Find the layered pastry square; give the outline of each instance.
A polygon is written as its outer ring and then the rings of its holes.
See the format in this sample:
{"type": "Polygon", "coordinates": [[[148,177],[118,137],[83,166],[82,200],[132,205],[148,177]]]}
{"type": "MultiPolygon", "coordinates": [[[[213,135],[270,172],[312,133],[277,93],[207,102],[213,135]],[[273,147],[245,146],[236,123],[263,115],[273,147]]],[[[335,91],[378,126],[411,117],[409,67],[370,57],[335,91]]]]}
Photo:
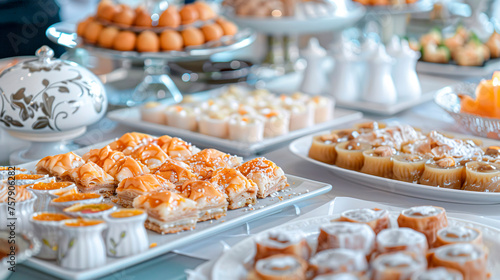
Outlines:
{"type": "Polygon", "coordinates": [[[110,175],[114,177],[117,182],[120,182],[127,178],[138,176],[145,174],[149,174],[150,172],[149,168],[140,162],[128,156],[126,156],[120,160],[114,165],[110,167],[107,171],[110,175]]]}
{"type": "Polygon", "coordinates": [[[183,162],[175,160],[169,159],[164,162],[158,169],[154,174],[158,175],[168,180],[174,184],[179,187],[183,185],[183,183],[189,180],[192,180],[197,178],[196,174],[194,174],[189,165],[183,162]]]}
{"type": "Polygon", "coordinates": [[[150,192],[159,190],[164,189],[175,191],[175,186],[167,180],[159,176],[151,174],[146,174],[141,176],[131,177],[123,180],[118,186],[116,190],[117,203],[123,207],[128,208],[132,207],[133,201],[136,197],[150,192]]]}
{"type": "Polygon", "coordinates": [[[256,184],[241,174],[238,170],[231,168],[224,168],[218,170],[214,172],[210,182],[217,186],[220,190],[226,194],[229,204],[228,209],[236,209],[244,207],[251,204],[255,204],[256,200],[257,191],[258,189],[256,184]]]}
{"type": "Polygon", "coordinates": [[[262,157],[245,162],[236,169],[241,172],[244,176],[252,181],[257,185],[258,189],[257,194],[257,198],[264,198],[268,196],[272,193],[282,190],[288,186],[287,179],[282,169],[273,162],[262,157]]]}
{"type": "Polygon", "coordinates": [[[118,151],[112,150],[109,145],[108,145],[100,149],[93,149],[86,153],[82,157],[85,162],[91,161],[95,163],[99,166],[103,168],[107,173],[116,166],[116,164],[125,158],[125,156],[122,152],[118,151]]]}
{"type": "Polygon", "coordinates": [[[155,137],[143,133],[131,132],[132,133],[127,133],[123,135],[118,139],[110,143],[109,145],[112,150],[120,151],[129,156],[135,148],[140,145],[148,143],[154,141],[155,137]]]}
{"type": "Polygon", "coordinates": [[[131,157],[139,161],[145,165],[151,170],[155,170],[161,166],[169,157],[166,152],[162,150],[159,146],[153,143],[146,144],[138,147],[131,153],[131,157]]]}
{"type": "Polygon", "coordinates": [[[167,190],[159,190],[135,197],[132,207],[145,210],[148,215],[145,225],[146,228],[162,234],[174,233],[186,230],[190,230],[195,228],[198,217],[198,211],[196,202],[181,195],[167,190]]]}
{"type": "Polygon", "coordinates": [[[153,143],[157,145],[164,151],[165,151],[170,158],[175,160],[184,161],[190,158],[195,154],[199,152],[199,149],[193,146],[189,143],[181,139],[176,137],[171,137],[166,135],[156,139],[153,143]]]}
{"type": "Polygon", "coordinates": [[[228,202],[224,193],[211,183],[207,181],[196,180],[192,180],[184,183],[180,189],[182,195],[196,202],[198,209],[198,222],[213,219],[217,219],[221,217],[226,215],[227,210],[228,206],[228,202]]]}
{"type": "Polygon", "coordinates": [[[82,166],[85,162],[81,157],[71,152],[68,153],[55,155],[53,156],[48,156],[41,159],[36,165],[36,174],[47,174],[55,177],[60,178],[64,172],[82,166]]]}
{"type": "Polygon", "coordinates": [[[198,175],[200,179],[209,179],[216,170],[223,168],[233,168],[241,164],[241,158],[224,153],[215,149],[205,149],[193,155],[189,160],[186,161],[191,167],[194,172],[198,175]]]}
{"type": "Polygon", "coordinates": [[[78,188],[80,192],[85,193],[100,193],[105,197],[109,197],[113,195],[115,191],[115,180],[112,176],[108,174],[100,167],[96,164],[89,161],[81,166],[67,171],[61,176],[62,180],[74,182],[78,188]]]}

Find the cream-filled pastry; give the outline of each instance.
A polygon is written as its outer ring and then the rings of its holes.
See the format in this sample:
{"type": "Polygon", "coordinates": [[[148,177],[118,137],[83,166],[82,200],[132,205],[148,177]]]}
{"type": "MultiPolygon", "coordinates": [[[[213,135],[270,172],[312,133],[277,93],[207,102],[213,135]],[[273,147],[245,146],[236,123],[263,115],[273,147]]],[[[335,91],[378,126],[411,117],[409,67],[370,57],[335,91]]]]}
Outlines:
{"type": "Polygon", "coordinates": [[[274,255],[256,262],[255,267],[249,274],[247,278],[249,280],[275,280],[279,279],[302,280],[306,279],[307,262],[298,257],[291,255],[280,254],[278,255],[274,255]]]}
{"type": "Polygon", "coordinates": [[[199,110],[188,106],[174,105],[166,108],[165,112],[167,123],[169,126],[188,130],[192,131],[196,131],[198,127],[198,122],[197,117],[198,119],[199,110]]]}
{"type": "Polygon", "coordinates": [[[255,238],[256,249],[256,253],[253,260],[256,262],[261,259],[278,254],[282,254],[293,255],[307,261],[312,256],[312,250],[308,243],[305,235],[299,231],[286,231],[274,230],[260,235],[255,238]]]}
{"type": "Polygon", "coordinates": [[[158,102],[147,102],[147,103],[140,107],[141,119],[141,120],[154,123],[162,124],[166,124],[166,116],[164,112],[166,106],[165,105],[158,102]]]}
{"type": "Polygon", "coordinates": [[[232,140],[244,142],[255,142],[262,141],[264,136],[264,125],[265,121],[263,117],[260,116],[247,114],[247,115],[234,114],[229,117],[228,124],[229,139],[232,140]]]}
{"type": "Polygon", "coordinates": [[[383,254],[379,256],[371,263],[372,267],[372,280],[410,280],[417,273],[426,269],[427,265],[427,262],[425,258],[412,252],[406,252],[402,251],[393,253],[383,254]]]}
{"type": "Polygon", "coordinates": [[[314,120],[315,124],[325,122],[332,119],[333,117],[335,103],[333,99],[328,97],[322,96],[313,96],[309,102],[313,107],[314,113],[314,120]]]}
{"type": "Polygon", "coordinates": [[[482,232],[476,228],[472,228],[463,226],[450,226],[439,230],[437,233],[437,237],[433,247],[438,247],[451,244],[460,243],[470,243],[472,244],[483,245],[482,232]]]}
{"type": "Polygon", "coordinates": [[[457,270],[461,272],[464,280],[484,280],[489,279],[487,267],[487,254],[483,246],[479,246],[474,244],[464,243],[457,243],[455,244],[447,245],[439,247],[432,252],[428,258],[429,260],[429,267],[443,267],[457,270]]]}
{"type": "Polygon", "coordinates": [[[389,229],[386,229],[382,231],[377,235],[376,240],[376,245],[378,254],[390,253],[400,251],[408,251],[413,252],[423,257],[424,257],[427,251],[428,247],[427,239],[425,235],[410,228],[393,228],[389,229]]]}
{"type": "Polygon", "coordinates": [[[371,254],[375,247],[375,233],[368,225],[360,223],[340,222],[333,222],[333,223],[326,225],[320,227],[320,233],[318,237],[318,245],[317,252],[329,249],[343,248],[356,250],[360,250],[367,256],[371,254]]]}
{"type": "Polygon", "coordinates": [[[320,275],[331,273],[341,273],[350,272],[355,273],[364,274],[368,268],[368,266],[365,255],[362,251],[342,248],[332,249],[321,251],[311,258],[310,262],[310,266],[315,276],[320,275]]]}
{"type": "Polygon", "coordinates": [[[407,227],[415,230],[424,234],[427,238],[428,244],[430,248],[436,240],[437,233],[439,230],[448,226],[448,223],[445,210],[444,208],[433,206],[417,206],[402,211],[397,220],[399,227],[407,227]]]}
{"type": "Polygon", "coordinates": [[[340,221],[355,223],[362,223],[366,224],[371,227],[375,234],[377,234],[381,231],[388,228],[390,225],[389,215],[387,210],[375,209],[361,208],[363,209],[358,209],[348,210],[341,213],[340,221]]]}

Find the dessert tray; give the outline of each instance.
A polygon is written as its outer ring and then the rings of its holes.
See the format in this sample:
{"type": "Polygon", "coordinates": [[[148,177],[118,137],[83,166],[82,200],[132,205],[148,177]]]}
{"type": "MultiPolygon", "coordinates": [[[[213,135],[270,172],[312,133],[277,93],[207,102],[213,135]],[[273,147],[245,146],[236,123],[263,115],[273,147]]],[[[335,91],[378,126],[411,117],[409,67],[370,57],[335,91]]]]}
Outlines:
{"type": "Polygon", "coordinates": [[[236,15],[233,7],[224,7],[224,14],[227,18],[241,26],[245,26],[264,33],[276,35],[291,34],[298,34],[316,32],[324,32],[342,28],[351,25],[360,19],[365,13],[365,6],[345,0],[335,1],[335,4],[329,5],[331,1],[324,1],[327,3],[321,3],[309,2],[301,3],[297,9],[297,14],[293,16],[263,17],[253,16],[244,17],[236,15]]]}
{"type": "Polygon", "coordinates": [[[345,101],[337,100],[337,106],[360,111],[380,115],[387,115],[385,116],[393,115],[416,106],[432,100],[437,91],[449,85],[457,84],[458,82],[455,80],[428,75],[420,74],[417,76],[419,77],[422,90],[422,94],[419,98],[398,100],[395,104],[386,104],[362,101],[345,101]]]}
{"type": "Polygon", "coordinates": [[[422,73],[434,75],[446,75],[460,77],[480,77],[487,76],[499,68],[500,64],[500,59],[491,59],[486,61],[483,66],[462,66],[455,64],[448,63],[446,64],[428,62],[422,61],[418,61],[416,66],[417,72],[422,73]]]}
{"type": "Polygon", "coordinates": [[[136,107],[116,110],[108,113],[107,117],[113,120],[137,129],[151,133],[160,133],[174,135],[182,138],[189,139],[192,143],[201,147],[205,147],[209,146],[229,153],[233,153],[244,156],[248,156],[263,152],[277,147],[289,141],[301,136],[323,130],[330,127],[352,121],[362,118],[362,113],[355,111],[335,108],[333,119],[313,126],[293,131],[283,135],[271,138],[267,138],[262,141],[251,143],[247,143],[229,140],[206,135],[200,133],[145,121],[141,120],[140,109],[136,107]]]}
{"type": "MultiPolygon", "coordinates": [[[[257,205],[228,211],[226,216],[221,219],[198,223],[196,229],[175,234],[162,235],[152,231],[147,231],[148,239],[151,244],[157,243],[157,245],[141,253],[128,257],[116,258],[106,257],[106,264],[92,269],[76,271],[69,270],[61,267],[54,261],[49,261],[36,258],[31,258],[23,264],[33,268],[58,277],[66,279],[95,279],[166,253],[186,244],[190,244],[196,241],[218,233],[251,220],[273,213],[289,205],[291,205],[299,201],[325,193],[331,190],[331,185],[297,177],[287,174],[287,178],[293,192],[287,191],[288,188],[276,195],[265,199],[260,199],[257,205]]],[[[92,149],[103,147],[111,142],[109,141],[79,149],[73,152],[80,156],[92,149]]],[[[34,171],[37,162],[31,162],[17,167],[34,171]]]]}
{"type": "Polygon", "coordinates": [[[99,47],[84,43],[75,33],[76,27],[73,23],[61,22],[51,25],[46,31],[46,36],[52,41],[62,46],[69,48],[81,47],[89,50],[98,55],[102,55],[117,59],[135,59],[139,60],[150,59],[167,59],[171,61],[178,59],[189,59],[206,57],[221,52],[236,50],[248,46],[255,40],[256,36],[251,30],[247,29],[240,30],[235,36],[224,37],[217,41],[209,42],[199,46],[188,47],[181,51],[144,52],[144,53],[133,51],[120,51],[109,49],[99,47]]]}
{"type": "Polygon", "coordinates": [[[401,14],[420,13],[429,11],[433,9],[433,2],[428,0],[420,0],[416,2],[408,4],[398,4],[390,5],[392,4],[386,5],[365,5],[368,14],[391,15],[397,14],[401,14]]]}
{"type": "MultiPolygon", "coordinates": [[[[307,161],[325,168],[337,175],[350,181],[358,183],[368,187],[408,196],[422,198],[432,200],[468,204],[496,204],[500,203],[500,193],[496,192],[484,192],[468,191],[444,188],[400,181],[367,174],[357,171],[350,170],[339,167],[335,165],[324,163],[309,157],[308,155],[313,139],[314,135],[309,135],[300,138],[292,142],[289,146],[290,151],[297,156],[307,161]]],[[[474,138],[483,142],[483,146],[491,146],[498,145],[498,142],[490,139],[482,138],[474,138]]],[[[446,135],[454,136],[458,138],[467,139],[471,136],[448,132],[445,132],[446,135]]],[[[322,133],[329,133],[329,130],[322,133]]],[[[320,133],[315,135],[322,135],[320,133]]]]}
{"type": "MultiPolygon", "coordinates": [[[[341,217],[340,213],[337,214],[315,217],[304,219],[278,226],[260,233],[258,235],[248,238],[234,246],[222,255],[214,264],[211,275],[211,279],[215,280],[230,279],[247,279],[249,262],[256,252],[255,243],[257,237],[265,235],[270,232],[294,232],[299,231],[303,232],[306,239],[309,244],[314,244],[318,237],[320,227],[330,224],[341,217]]],[[[500,275],[500,255],[498,252],[500,245],[497,235],[500,234],[500,230],[487,225],[456,218],[448,216],[448,226],[457,227],[467,227],[479,230],[483,233],[483,240],[484,244],[489,250],[488,262],[487,266],[491,275],[491,279],[497,279],[500,275]]],[[[398,215],[402,212],[388,210],[390,225],[389,229],[397,227],[397,221],[398,215]]],[[[382,209],[389,209],[393,207],[386,208],[382,207],[382,209]]],[[[346,210],[356,209],[352,207],[346,210]]]]}

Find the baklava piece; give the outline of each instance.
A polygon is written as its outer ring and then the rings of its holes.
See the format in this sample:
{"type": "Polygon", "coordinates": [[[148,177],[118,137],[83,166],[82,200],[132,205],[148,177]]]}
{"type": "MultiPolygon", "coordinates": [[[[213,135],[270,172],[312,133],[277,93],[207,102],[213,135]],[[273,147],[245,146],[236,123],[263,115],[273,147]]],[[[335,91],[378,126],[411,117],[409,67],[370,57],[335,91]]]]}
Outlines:
{"type": "Polygon", "coordinates": [[[71,152],[68,153],[55,155],[53,156],[48,156],[41,159],[36,165],[36,174],[46,174],[60,178],[63,174],[65,172],[72,169],[82,166],[85,162],[81,157],[71,152]]]}
{"type": "Polygon", "coordinates": [[[198,175],[200,179],[209,179],[216,170],[224,168],[233,168],[241,164],[241,158],[224,153],[215,149],[205,149],[193,155],[189,160],[186,161],[191,167],[194,172],[198,175]]]}
{"type": "Polygon", "coordinates": [[[198,209],[198,222],[204,221],[212,219],[218,219],[226,215],[228,204],[226,197],[226,195],[217,188],[211,183],[206,181],[196,180],[192,180],[184,183],[180,189],[182,195],[196,202],[198,209]]]}
{"type": "Polygon", "coordinates": [[[147,145],[142,145],[137,148],[132,152],[131,157],[139,161],[145,165],[151,170],[155,170],[159,168],[169,157],[158,145],[154,144],[145,144],[147,145]]]}
{"type": "Polygon", "coordinates": [[[148,217],[145,223],[145,227],[161,234],[174,233],[186,230],[191,230],[195,228],[198,217],[198,210],[195,201],[191,200],[173,192],[165,190],[161,190],[159,191],[151,192],[147,194],[141,195],[134,199],[133,206],[138,209],[146,210],[148,217]]]}
{"type": "Polygon", "coordinates": [[[220,169],[215,172],[210,180],[214,184],[223,192],[227,195],[227,199],[229,203],[228,209],[236,209],[244,207],[251,204],[255,204],[256,200],[257,189],[257,185],[253,182],[249,180],[238,171],[236,169],[228,168],[223,168],[225,169],[220,169]]]}
{"type": "Polygon", "coordinates": [[[83,165],[77,168],[72,169],[67,171],[63,174],[61,178],[65,180],[74,182],[78,188],[80,192],[85,193],[100,193],[105,197],[109,197],[113,195],[115,191],[116,184],[115,180],[112,176],[108,174],[100,167],[96,164],[92,162],[88,162],[83,165]]]}
{"type": "Polygon", "coordinates": [[[150,172],[149,168],[140,162],[130,157],[126,156],[107,171],[110,175],[114,177],[117,182],[120,182],[127,178],[133,177],[145,174],[149,174],[150,172]]]}
{"type": "Polygon", "coordinates": [[[174,184],[179,187],[183,185],[183,183],[189,180],[197,179],[197,176],[192,172],[191,167],[187,164],[183,162],[169,159],[164,162],[158,169],[155,174],[160,176],[168,180],[174,184]]]}
{"type": "Polygon", "coordinates": [[[110,143],[109,145],[112,150],[121,151],[126,155],[130,155],[135,148],[142,144],[146,144],[155,140],[155,137],[143,133],[131,132],[132,133],[127,133],[123,135],[115,141],[110,143]]]}
{"type": "Polygon", "coordinates": [[[258,186],[257,198],[264,198],[275,192],[279,191],[283,189],[288,186],[287,179],[282,169],[273,162],[262,157],[245,162],[236,169],[239,171],[248,179],[252,181],[258,186]]]}
{"type": "Polygon", "coordinates": [[[100,149],[92,149],[81,157],[87,162],[90,161],[95,163],[99,166],[103,168],[104,171],[108,172],[116,166],[118,162],[122,161],[126,157],[123,153],[118,151],[112,150],[109,145],[108,145],[100,149]]]}
{"type": "Polygon", "coordinates": [[[123,207],[128,208],[132,208],[133,200],[137,197],[144,194],[162,189],[167,189],[171,191],[175,191],[175,186],[167,180],[159,176],[151,174],[141,175],[142,176],[131,177],[124,180],[119,184],[116,190],[117,201],[115,202],[123,207]]]}

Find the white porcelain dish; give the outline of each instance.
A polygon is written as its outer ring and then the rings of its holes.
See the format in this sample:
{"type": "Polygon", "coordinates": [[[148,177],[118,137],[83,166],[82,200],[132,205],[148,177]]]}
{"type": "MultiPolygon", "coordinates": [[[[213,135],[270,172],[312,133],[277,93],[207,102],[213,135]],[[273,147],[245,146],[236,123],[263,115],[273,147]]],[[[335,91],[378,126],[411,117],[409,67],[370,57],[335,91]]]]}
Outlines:
{"type": "Polygon", "coordinates": [[[433,100],[435,93],[444,87],[451,85],[458,84],[459,81],[442,77],[420,74],[418,75],[422,91],[422,95],[416,99],[402,99],[393,104],[385,104],[362,101],[352,101],[350,102],[337,100],[336,106],[380,115],[390,116],[424,103],[433,100]]]}
{"type": "MultiPolygon", "coordinates": [[[[253,210],[248,211],[248,207],[240,209],[228,211],[226,216],[218,220],[198,223],[195,230],[182,232],[177,234],[171,234],[163,235],[147,230],[149,243],[157,243],[157,246],[135,255],[129,257],[119,258],[115,258],[107,257],[105,265],[83,271],[71,271],[60,266],[54,261],[48,261],[32,258],[26,261],[25,265],[63,279],[95,279],[122,269],[135,265],[183,246],[192,243],[249,221],[254,220],[278,211],[285,207],[306,199],[323,194],[331,190],[331,185],[302,178],[291,175],[287,175],[288,181],[294,192],[284,192],[281,199],[270,197],[260,200],[253,210]]],[[[74,151],[77,155],[82,155],[92,149],[99,148],[109,143],[107,142],[97,144],[74,151]]],[[[30,170],[34,170],[37,162],[32,162],[18,166],[30,170]]]]}
{"type": "Polygon", "coordinates": [[[263,141],[252,143],[248,143],[229,140],[206,135],[200,133],[172,127],[165,125],[148,122],[141,120],[139,108],[126,108],[112,111],[108,114],[108,118],[115,121],[142,131],[157,134],[166,134],[179,137],[185,139],[198,146],[215,148],[228,153],[232,153],[244,156],[249,156],[258,153],[270,150],[279,146],[298,137],[326,129],[333,126],[357,120],[362,118],[362,113],[356,111],[346,110],[335,108],[334,117],[332,120],[306,128],[293,131],[281,136],[265,139],[263,141]]]}
{"type": "MultiPolygon", "coordinates": [[[[244,264],[255,255],[255,251],[254,236],[246,239],[234,246],[220,257],[216,262],[212,271],[212,280],[221,280],[228,279],[241,280],[246,279],[247,271],[244,264]]],[[[486,225],[459,219],[448,217],[449,226],[464,226],[476,228],[482,231],[485,244],[489,249],[490,254],[488,266],[492,275],[492,279],[498,279],[500,276],[500,241],[498,237],[500,230],[486,225]]],[[[316,217],[298,221],[282,225],[269,230],[302,230],[306,235],[308,240],[313,242],[319,233],[319,227],[332,221],[340,217],[340,215],[336,215],[316,217]]],[[[390,212],[390,219],[395,220],[400,212],[390,212]]]]}
{"type": "MultiPolygon", "coordinates": [[[[325,168],[336,175],[346,179],[369,187],[413,197],[422,198],[432,200],[468,204],[496,204],[500,203],[500,193],[477,192],[440,188],[418,184],[404,182],[385,178],[345,169],[332,165],[320,162],[308,157],[308,152],[312,142],[313,135],[309,135],[298,139],[292,142],[289,146],[290,151],[299,157],[307,161],[325,168]]],[[[498,143],[489,139],[477,138],[483,141],[483,145],[498,145],[498,143]]],[[[464,138],[470,138],[470,136],[463,135],[446,132],[447,135],[453,135],[460,136],[464,138]]]]}

